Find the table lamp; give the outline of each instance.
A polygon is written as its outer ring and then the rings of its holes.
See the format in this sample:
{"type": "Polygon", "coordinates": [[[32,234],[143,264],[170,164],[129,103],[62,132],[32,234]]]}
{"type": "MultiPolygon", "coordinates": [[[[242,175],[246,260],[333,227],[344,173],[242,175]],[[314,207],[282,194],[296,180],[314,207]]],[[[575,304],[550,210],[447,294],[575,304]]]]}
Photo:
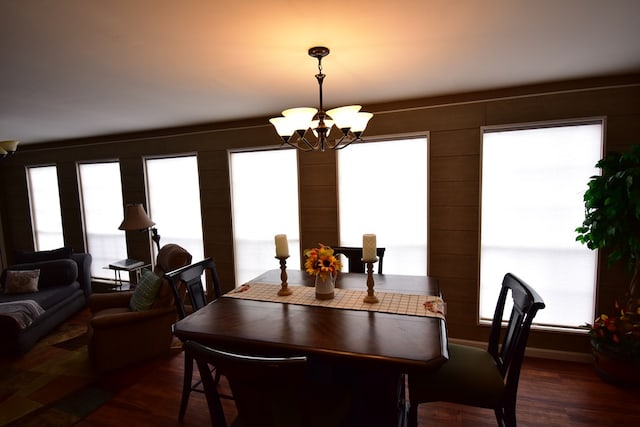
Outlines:
{"type": "Polygon", "coordinates": [[[124,219],[119,228],[121,230],[133,230],[146,231],[151,230],[152,234],[152,239],[156,244],[158,252],[160,251],[160,236],[154,226],[155,222],[150,219],[141,203],[134,204],[127,204],[125,208],[125,214],[124,219]]]}

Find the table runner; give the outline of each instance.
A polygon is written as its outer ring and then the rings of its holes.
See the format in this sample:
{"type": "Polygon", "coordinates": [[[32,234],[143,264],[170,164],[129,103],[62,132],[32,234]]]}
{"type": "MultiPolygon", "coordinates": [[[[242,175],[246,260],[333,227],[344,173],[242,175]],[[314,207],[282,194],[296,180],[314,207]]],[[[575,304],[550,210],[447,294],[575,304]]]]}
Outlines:
{"type": "Polygon", "coordinates": [[[441,297],[384,292],[374,292],[380,303],[372,304],[364,303],[363,298],[367,294],[366,290],[343,289],[335,288],[335,298],[328,300],[320,300],[315,298],[315,287],[289,285],[288,287],[293,293],[288,296],[278,296],[277,293],[281,286],[276,284],[256,283],[249,283],[241,286],[227,293],[223,297],[228,297],[253,300],[325,307],[332,308],[379,312],[430,317],[445,318],[446,305],[441,297]]]}

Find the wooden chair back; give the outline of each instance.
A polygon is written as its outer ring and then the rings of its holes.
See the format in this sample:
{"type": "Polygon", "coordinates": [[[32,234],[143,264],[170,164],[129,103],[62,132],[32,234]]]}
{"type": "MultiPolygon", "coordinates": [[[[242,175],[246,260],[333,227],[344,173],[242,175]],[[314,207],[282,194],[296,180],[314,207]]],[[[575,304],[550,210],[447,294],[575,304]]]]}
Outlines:
{"type": "Polygon", "coordinates": [[[306,396],[304,392],[307,364],[307,357],[259,357],[230,353],[211,348],[192,341],[185,341],[184,346],[186,354],[194,358],[198,366],[209,407],[212,425],[225,427],[227,423],[224,414],[215,382],[210,372],[210,365],[215,366],[218,371],[227,378],[233,395],[240,423],[244,427],[281,427],[306,426],[303,409],[306,396]]]}
{"type": "Polygon", "coordinates": [[[521,367],[532,322],[538,311],[545,308],[545,303],[536,291],[526,283],[511,273],[507,273],[503,280],[492,323],[488,347],[488,351],[495,359],[499,369],[505,380],[505,407],[515,407],[521,367]],[[503,319],[507,298],[511,298],[512,309],[504,331],[502,329],[504,325],[503,319]]]}
{"type": "MultiPolygon", "coordinates": [[[[365,265],[362,261],[362,247],[350,247],[338,246],[333,248],[335,254],[342,254],[347,258],[348,270],[349,272],[362,273],[366,273],[365,265]]],[[[378,247],[376,250],[376,254],[378,258],[377,267],[377,274],[383,274],[383,260],[385,251],[385,247],[378,247]]]]}
{"type": "Polygon", "coordinates": [[[182,267],[165,274],[165,278],[169,280],[172,285],[177,311],[180,319],[183,319],[188,314],[185,302],[188,296],[192,312],[196,311],[203,307],[207,304],[207,297],[205,293],[202,278],[204,274],[208,271],[213,284],[215,295],[209,299],[215,299],[221,296],[220,284],[214,260],[211,258],[207,258],[199,262],[182,267]]]}

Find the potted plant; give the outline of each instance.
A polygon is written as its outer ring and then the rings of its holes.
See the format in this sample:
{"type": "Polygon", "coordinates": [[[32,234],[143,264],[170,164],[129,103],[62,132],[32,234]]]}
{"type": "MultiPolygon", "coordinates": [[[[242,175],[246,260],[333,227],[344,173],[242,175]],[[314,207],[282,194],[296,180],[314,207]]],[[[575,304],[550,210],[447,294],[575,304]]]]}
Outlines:
{"type": "Polygon", "coordinates": [[[604,379],[621,384],[640,384],[640,301],[638,296],[640,276],[640,145],[635,145],[627,152],[619,153],[613,152],[608,154],[595,165],[602,170],[602,174],[591,177],[584,195],[585,211],[585,218],[582,225],[576,229],[577,235],[576,240],[586,245],[591,249],[608,249],[608,262],[609,266],[620,261],[624,262],[631,276],[627,290],[615,304],[611,313],[602,314],[595,319],[593,325],[589,325],[592,348],[597,371],[604,379]]]}

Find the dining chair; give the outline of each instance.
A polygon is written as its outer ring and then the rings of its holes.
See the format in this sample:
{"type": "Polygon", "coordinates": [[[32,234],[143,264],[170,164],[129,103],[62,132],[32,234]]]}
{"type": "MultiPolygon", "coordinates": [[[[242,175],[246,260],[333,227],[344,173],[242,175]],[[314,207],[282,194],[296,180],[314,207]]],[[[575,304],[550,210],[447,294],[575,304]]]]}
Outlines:
{"type": "MultiPolygon", "coordinates": [[[[362,262],[362,247],[353,247],[338,246],[334,247],[333,246],[334,254],[342,254],[347,258],[348,270],[349,272],[360,273],[366,273],[365,268],[365,263],[362,262]]],[[[376,248],[376,253],[378,260],[377,273],[382,275],[383,269],[383,261],[385,250],[384,246],[376,248]]]]}
{"type": "Polygon", "coordinates": [[[219,372],[226,377],[233,395],[238,415],[231,423],[231,426],[254,427],[326,427],[349,426],[348,414],[350,401],[348,391],[335,387],[331,384],[312,380],[313,375],[308,359],[304,356],[282,357],[247,355],[223,351],[190,340],[183,343],[185,353],[194,358],[199,369],[205,391],[212,424],[216,427],[226,427],[227,423],[215,382],[211,374],[210,365],[214,365],[219,372]]]}
{"type": "Polygon", "coordinates": [[[410,372],[408,376],[408,387],[410,404],[408,422],[409,427],[417,427],[418,404],[439,401],[452,402],[470,406],[493,409],[499,426],[516,427],[516,404],[518,383],[527,340],[532,322],[538,311],[545,308],[545,303],[535,290],[513,274],[508,273],[504,276],[492,323],[487,350],[463,345],[449,344],[449,359],[440,369],[433,373],[410,372]],[[506,328],[502,331],[505,307],[509,295],[513,304],[506,328]]]}
{"type": "MultiPolygon", "coordinates": [[[[208,270],[215,294],[211,299],[218,299],[221,295],[220,284],[214,260],[211,258],[207,258],[201,261],[175,270],[165,274],[165,278],[171,283],[179,319],[183,319],[188,315],[204,307],[207,303],[207,298],[205,294],[202,278],[208,270]],[[189,304],[185,304],[188,299],[189,304]]],[[[200,387],[201,381],[193,382],[193,358],[189,357],[185,353],[184,360],[183,388],[179,412],[179,420],[183,420],[187,407],[190,394],[192,391],[201,392],[205,391],[200,387]]],[[[216,372],[215,382],[217,383],[219,379],[219,373],[216,372]]]]}

